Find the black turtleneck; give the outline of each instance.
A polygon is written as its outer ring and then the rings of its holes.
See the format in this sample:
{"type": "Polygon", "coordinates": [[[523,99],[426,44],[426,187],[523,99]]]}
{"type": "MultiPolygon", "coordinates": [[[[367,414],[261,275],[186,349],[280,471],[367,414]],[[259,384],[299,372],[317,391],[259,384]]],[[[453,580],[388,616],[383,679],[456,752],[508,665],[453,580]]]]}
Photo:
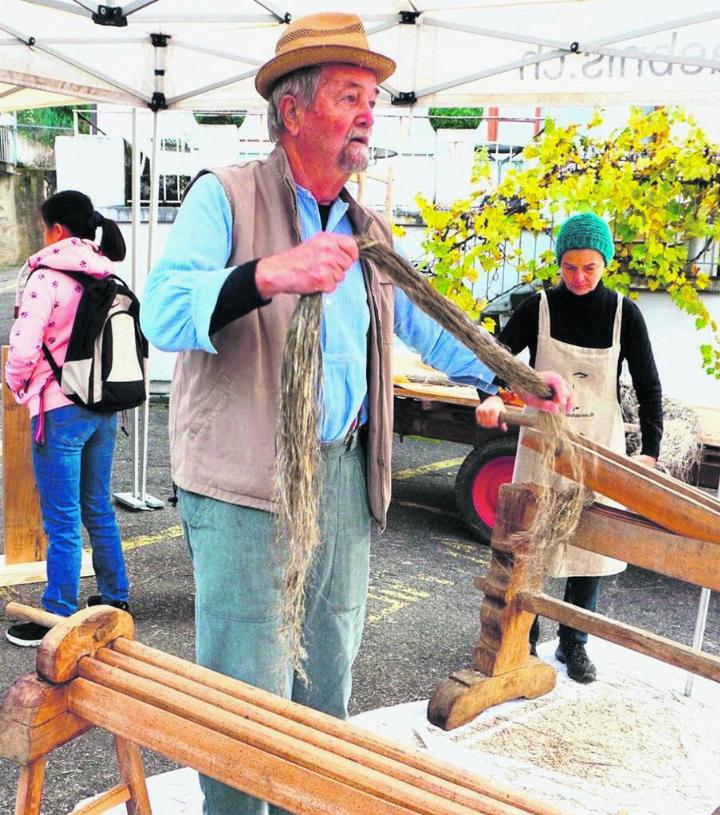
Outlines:
{"type": "MultiPolygon", "coordinates": [[[[645,322],[637,305],[627,298],[623,298],[620,350],[618,369],[618,401],[619,397],[619,379],[623,360],[627,360],[629,371],[638,400],[643,453],[657,458],[663,430],[662,397],[660,383],[645,322]]],[[[618,295],[605,287],[601,281],[592,292],[579,296],[572,293],[562,284],[546,291],[550,316],[550,333],[553,338],[576,346],[592,348],[606,348],[612,346],[612,334],[618,295]]],[[[498,339],[516,355],[528,347],[530,353],[530,364],[534,368],[537,346],[540,294],[536,293],[526,300],[518,307],[500,333],[498,339]]]]}

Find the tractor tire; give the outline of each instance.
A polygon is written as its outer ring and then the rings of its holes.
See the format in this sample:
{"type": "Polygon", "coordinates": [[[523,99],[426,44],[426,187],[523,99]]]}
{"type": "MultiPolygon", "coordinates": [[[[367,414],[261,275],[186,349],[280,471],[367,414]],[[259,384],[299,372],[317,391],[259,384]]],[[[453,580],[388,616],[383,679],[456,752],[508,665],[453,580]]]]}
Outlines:
{"type": "Polygon", "coordinates": [[[477,447],[466,457],[457,474],[455,484],[455,494],[459,511],[466,525],[476,539],[482,543],[489,544],[493,530],[500,486],[512,480],[517,444],[517,435],[505,435],[493,438],[477,447]]]}

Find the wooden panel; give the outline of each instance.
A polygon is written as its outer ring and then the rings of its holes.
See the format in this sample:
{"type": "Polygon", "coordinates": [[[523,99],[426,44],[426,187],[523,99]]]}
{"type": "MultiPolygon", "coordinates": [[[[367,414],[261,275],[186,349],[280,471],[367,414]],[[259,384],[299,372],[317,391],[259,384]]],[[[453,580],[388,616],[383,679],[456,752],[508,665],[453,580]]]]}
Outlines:
{"type": "MultiPolygon", "coordinates": [[[[720,545],[720,502],[657,471],[653,470],[580,437],[575,437],[575,445],[580,455],[586,485],[608,497],[612,498],[642,516],[677,534],[720,545]]],[[[536,451],[540,445],[540,434],[531,430],[524,435],[523,444],[536,451]]],[[[561,454],[556,458],[555,470],[564,476],[569,474],[566,457],[561,454]]]]}
{"type": "Polygon", "coordinates": [[[44,560],[47,542],[43,529],[38,496],[32,465],[31,438],[30,422],[27,407],[17,404],[9,389],[5,386],[4,373],[8,347],[2,346],[3,437],[2,441],[3,463],[3,491],[5,550],[5,561],[8,565],[44,560]]]}
{"type": "Polygon", "coordinates": [[[572,542],[574,546],[613,557],[668,576],[720,591],[720,546],[710,543],[673,534],[637,516],[607,507],[594,506],[583,513],[582,518],[572,542]]]}
{"type": "Polygon", "coordinates": [[[585,610],[542,594],[535,594],[523,592],[517,595],[517,603],[526,611],[542,615],[570,627],[581,630],[707,678],[720,682],[720,658],[699,651],[671,640],[585,610]]]}

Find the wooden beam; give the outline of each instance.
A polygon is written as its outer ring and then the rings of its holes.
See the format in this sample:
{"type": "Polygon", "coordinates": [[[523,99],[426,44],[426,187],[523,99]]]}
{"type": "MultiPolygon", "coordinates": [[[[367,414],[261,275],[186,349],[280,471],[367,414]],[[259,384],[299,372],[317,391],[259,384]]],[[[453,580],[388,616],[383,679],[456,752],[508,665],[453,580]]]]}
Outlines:
{"type": "Polygon", "coordinates": [[[36,665],[38,675],[54,683],[64,683],[75,677],[77,673],[78,663],[81,657],[93,655],[98,649],[118,638],[132,639],[134,635],[134,621],[129,613],[109,606],[101,605],[81,610],[57,623],[44,637],[38,650],[36,665]]]}
{"type": "Polygon", "coordinates": [[[73,810],[71,815],[100,815],[113,807],[126,802],[130,801],[130,795],[129,788],[124,784],[116,786],[105,792],[95,797],[89,802],[81,807],[73,810]]]}
{"type": "Polygon", "coordinates": [[[140,749],[135,743],[116,735],[115,740],[117,758],[121,778],[129,792],[127,810],[128,815],[152,815],[151,807],[145,780],[145,776],[140,749]]]}
{"type": "Polygon", "coordinates": [[[399,805],[298,765],[180,716],[78,677],[70,685],[70,702],[72,710],[82,717],[124,738],[131,738],[137,743],[220,781],[299,815],[336,815],[340,812],[350,815],[417,815],[416,809],[399,805]]]}
{"type": "MultiPolygon", "coordinates": [[[[95,659],[107,665],[113,666],[126,673],[147,679],[232,713],[313,746],[350,760],[361,766],[376,770],[396,779],[454,802],[480,807],[492,804],[498,812],[516,813],[528,811],[509,806],[505,808],[490,796],[481,794],[459,784],[416,769],[404,762],[380,754],[361,744],[329,734],[300,722],[295,721],[266,709],[213,689],[202,683],[175,674],[162,668],[128,657],[106,647],[97,652],[95,659]]],[[[87,670],[85,663],[81,669],[81,673],[87,670]]]]}
{"type": "MultiPolygon", "coordinates": [[[[230,709],[172,689],[153,681],[101,663],[97,660],[83,660],[79,667],[81,677],[120,693],[124,699],[133,699],[152,705],[154,709],[172,714],[185,720],[184,730],[190,738],[198,725],[233,739],[241,744],[261,751],[266,755],[294,765],[365,794],[369,794],[422,815],[468,815],[472,812],[491,813],[498,809],[485,806],[467,806],[388,775],[364,764],[350,760],[330,749],[319,747],[296,735],[290,735],[283,729],[262,724],[230,709]]],[[[242,774],[238,771],[237,782],[242,782],[242,774]]]]}
{"type": "Polygon", "coordinates": [[[8,346],[2,346],[3,406],[3,423],[2,446],[4,525],[5,541],[5,562],[8,566],[44,560],[47,544],[43,528],[38,495],[33,471],[30,421],[27,407],[17,403],[4,381],[4,373],[8,350],[8,346]]]}
{"type": "MultiPolygon", "coordinates": [[[[672,478],[617,454],[582,437],[576,436],[573,442],[580,458],[586,485],[676,534],[720,545],[720,503],[698,491],[684,485],[672,478]]],[[[523,444],[536,452],[541,447],[541,434],[530,429],[523,437],[523,444]]],[[[561,451],[556,455],[555,468],[558,473],[567,476],[571,475],[566,454],[561,451]]]]}
{"type": "Polygon", "coordinates": [[[540,614],[572,628],[577,629],[621,645],[667,663],[720,683],[720,658],[697,650],[669,639],[617,621],[550,597],[544,594],[521,592],[515,597],[519,607],[534,614],[540,614]]]}
{"type": "Polygon", "coordinates": [[[304,724],[320,733],[332,735],[432,775],[438,778],[480,793],[500,802],[513,805],[533,815],[542,815],[556,810],[516,791],[475,775],[470,775],[418,751],[405,749],[393,741],[378,736],[360,727],[277,696],[204,667],[192,664],[175,656],[162,652],[136,641],[120,639],[112,643],[112,650],[193,681],[282,716],[289,720],[304,724]]]}
{"type": "Polygon", "coordinates": [[[21,768],[18,786],[15,811],[16,815],[41,815],[42,794],[46,761],[44,757],[40,757],[21,768]]]}
{"type": "Polygon", "coordinates": [[[33,673],[17,680],[6,692],[0,704],[0,756],[25,766],[87,730],[91,725],[69,712],[66,686],[58,686],[42,681],[33,673]]]}
{"type": "Polygon", "coordinates": [[[720,592],[720,546],[670,533],[658,526],[637,516],[621,510],[600,505],[594,505],[584,512],[572,542],[577,547],[632,563],[643,568],[720,592]]]}

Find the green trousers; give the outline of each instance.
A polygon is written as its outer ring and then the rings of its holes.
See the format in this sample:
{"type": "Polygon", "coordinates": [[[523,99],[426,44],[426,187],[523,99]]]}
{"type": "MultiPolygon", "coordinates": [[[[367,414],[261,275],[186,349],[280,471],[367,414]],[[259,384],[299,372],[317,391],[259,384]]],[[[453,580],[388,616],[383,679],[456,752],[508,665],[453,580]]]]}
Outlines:
{"type": "MultiPolygon", "coordinates": [[[[365,477],[364,453],[355,439],[349,444],[340,441],[323,446],[323,493],[321,497],[321,543],[315,559],[306,595],[304,640],[308,653],[306,668],[309,680],[307,685],[295,676],[280,647],[279,626],[280,591],[284,563],[274,538],[274,520],[271,514],[179,490],[179,504],[185,535],[191,552],[195,581],[196,651],[199,664],[340,718],[347,718],[351,684],[351,668],[361,643],[368,586],[370,523],[365,477]]],[[[205,815],[266,815],[268,804],[201,775],[205,815]]],[[[269,813],[285,812],[270,805],[269,813]]]]}

